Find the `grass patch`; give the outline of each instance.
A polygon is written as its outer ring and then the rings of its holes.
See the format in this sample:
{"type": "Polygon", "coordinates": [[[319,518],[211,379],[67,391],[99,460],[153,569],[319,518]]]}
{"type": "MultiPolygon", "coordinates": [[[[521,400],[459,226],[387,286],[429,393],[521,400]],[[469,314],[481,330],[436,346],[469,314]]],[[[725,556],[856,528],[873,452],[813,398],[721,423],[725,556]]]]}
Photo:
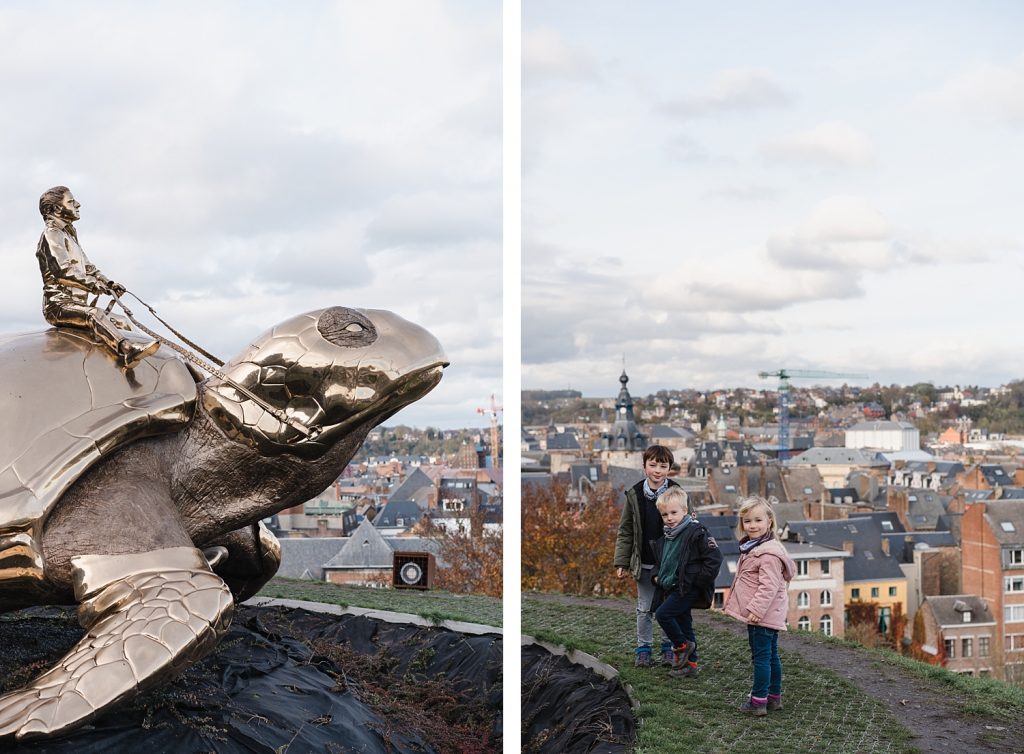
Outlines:
{"type": "Polygon", "coordinates": [[[914,751],[908,731],[899,725],[881,704],[829,670],[783,654],[785,709],[758,720],[744,716],[736,710],[748,694],[752,675],[747,641],[724,630],[700,627],[697,633],[703,673],[696,679],[671,679],[664,668],[640,669],[633,667],[635,620],[616,603],[605,607],[577,606],[536,599],[523,595],[523,633],[579,648],[620,670],[622,682],[630,684],[640,705],[637,754],[752,753],[802,754],[827,750],[831,754],[909,754],[914,751]]]}
{"type": "Polygon", "coordinates": [[[502,619],[502,600],[481,595],[465,595],[435,590],[411,590],[377,589],[292,579],[274,578],[263,587],[258,596],[262,597],[314,601],[322,603],[408,613],[424,617],[435,623],[450,620],[460,621],[500,627],[502,619]]]}

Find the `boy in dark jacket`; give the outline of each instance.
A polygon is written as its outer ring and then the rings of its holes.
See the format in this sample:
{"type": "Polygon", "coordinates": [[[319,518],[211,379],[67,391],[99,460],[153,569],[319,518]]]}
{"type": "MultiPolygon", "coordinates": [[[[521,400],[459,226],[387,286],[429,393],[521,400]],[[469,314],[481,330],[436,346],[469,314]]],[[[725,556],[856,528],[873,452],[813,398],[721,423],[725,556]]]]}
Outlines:
{"type": "Polygon", "coordinates": [[[711,606],[714,593],[714,584],[723,559],[717,544],[706,528],[687,513],[687,496],[682,489],[668,489],[656,502],[664,524],[663,536],[652,545],[658,561],[655,581],[664,594],[664,599],[655,612],[655,617],[673,646],[674,657],[670,674],[674,677],[694,677],[699,673],[696,638],[693,628],[691,609],[696,608],[707,608],[711,606]]]}
{"type": "MultiPolygon", "coordinates": [[[[618,578],[624,578],[627,573],[637,581],[637,645],[634,664],[648,668],[652,663],[653,627],[653,603],[656,591],[652,578],[655,573],[655,557],[650,545],[661,536],[663,523],[655,503],[659,496],[669,489],[678,489],[676,482],[668,478],[674,459],[670,450],[666,446],[652,445],[643,452],[643,460],[645,478],[632,487],[625,490],[623,507],[616,539],[613,562],[618,578]]],[[[661,662],[670,666],[674,660],[671,642],[666,639],[661,644],[661,662]]]]}

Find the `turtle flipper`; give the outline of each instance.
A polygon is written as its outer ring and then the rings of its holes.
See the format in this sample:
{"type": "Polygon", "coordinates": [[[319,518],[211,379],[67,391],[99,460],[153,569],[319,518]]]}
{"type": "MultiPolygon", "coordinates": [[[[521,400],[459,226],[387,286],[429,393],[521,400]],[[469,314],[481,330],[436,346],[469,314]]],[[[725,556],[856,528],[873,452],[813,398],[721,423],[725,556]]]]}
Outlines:
{"type": "Polygon", "coordinates": [[[87,556],[73,559],[76,595],[81,601],[78,618],[88,633],[59,663],[24,687],[0,697],[0,737],[30,738],[54,735],[71,729],[104,712],[108,707],[164,681],[212,649],[228,625],[234,608],[230,592],[224,582],[209,570],[201,552],[186,546],[135,555],[119,556],[87,556]]]}
{"type": "Polygon", "coordinates": [[[259,523],[233,531],[211,542],[209,546],[220,546],[227,549],[227,557],[212,566],[215,573],[223,579],[231,590],[236,603],[240,603],[255,595],[276,573],[281,563],[281,549],[279,541],[263,523],[259,523]]]}

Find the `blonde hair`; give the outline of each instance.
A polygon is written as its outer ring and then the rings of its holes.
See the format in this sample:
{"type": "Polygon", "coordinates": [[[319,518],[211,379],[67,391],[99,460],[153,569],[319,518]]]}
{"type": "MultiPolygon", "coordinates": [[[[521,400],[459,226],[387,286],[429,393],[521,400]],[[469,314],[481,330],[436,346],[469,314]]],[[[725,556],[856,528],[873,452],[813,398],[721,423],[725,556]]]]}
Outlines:
{"type": "Polygon", "coordinates": [[[688,511],[689,507],[688,500],[688,496],[686,492],[677,486],[671,486],[657,499],[656,506],[659,511],[663,510],[662,503],[675,502],[681,506],[684,511],[688,511]]]}
{"type": "Polygon", "coordinates": [[[737,539],[740,540],[746,536],[742,522],[744,515],[759,507],[764,507],[770,522],[770,531],[775,531],[777,527],[777,519],[773,504],[779,502],[774,498],[765,498],[758,495],[753,495],[739,499],[738,520],[736,530],[737,539]]]}

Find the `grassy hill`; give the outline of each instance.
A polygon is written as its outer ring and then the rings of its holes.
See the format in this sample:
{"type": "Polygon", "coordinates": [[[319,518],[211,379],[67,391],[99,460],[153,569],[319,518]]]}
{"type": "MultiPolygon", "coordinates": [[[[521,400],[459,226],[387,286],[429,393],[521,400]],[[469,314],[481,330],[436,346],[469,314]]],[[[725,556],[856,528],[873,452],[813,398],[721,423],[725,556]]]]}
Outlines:
{"type": "Polygon", "coordinates": [[[697,632],[703,670],[697,679],[671,679],[664,668],[640,669],[632,667],[635,627],[632,600],[574,601],[559,597],[523,594],[523,632],[585,651],[618,668],[639,702],[640,723],[636,751],[641,754],[752,753],[906,754],[935,751],[1008,752],[1024,748],[1021,724],[1024,702],[1023,690],[999,682],[961,677],[941,669],[907,660],[892,653],[869,649],[814,634],[789,634],[786,644],[797,649],[783,649],[785,709],[756,720],[736,711],[749,691],[752,673],[744,626],[722,616],[699,610],[697,632]]]}

